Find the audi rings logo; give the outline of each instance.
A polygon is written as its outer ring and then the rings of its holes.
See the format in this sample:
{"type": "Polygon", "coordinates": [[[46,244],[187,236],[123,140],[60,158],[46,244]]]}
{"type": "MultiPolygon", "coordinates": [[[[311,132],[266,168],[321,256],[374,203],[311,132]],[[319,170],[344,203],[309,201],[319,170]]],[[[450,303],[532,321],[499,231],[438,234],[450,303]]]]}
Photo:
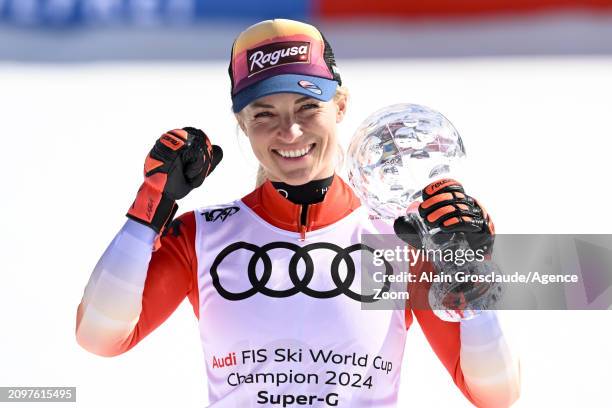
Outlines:
{"type": "MultiPolygon", "coordinates": [[[[355,278],[355,264],[350,254],[356,251],[363,250],[373,253],[374,249],[363,244],[355,244],[345,248],[326,242],[312,243],[302,247],[290,242],[273,242],[260,246],[242,241],[230,244],[217,255],[210,269],[213,285],[221,296],[228,300],[237,301],[246,299],[258,293],[275,298],[285,298],[301,293],[314,298],[323,299],[331,298],[343,294],[356,301],[370,303],[378,301],[380,294],[390,291],[390,282],[386,279],[383,287],[375,299],[375,294],[362,294],[354,292],[350,288],[355,278]],[[227,256],[239,250],[246,250],[253,253],[249,261],[247,269],[251,288],[241,292],[230,292],[221,285],[218,268],[227,256]],[[332,279],[336,287],[329,290],[315,290],[308,286],[314,276],[315,270],[315,263],[309,252],[318,249],[327,249],[336,253],[329,267],[332,279]],[[284,249],[294,252],[293,256],[289,259],[288,271],[293,287],[286,289],[271,289],[266,286],[272,275],[272,260],[267,253],[274,249],[284,249]],[[342,261],[346,267],[346,275],[343,279],[338,270],[342,261]],[[263,266],[263,271],[260,277],[257,276],[256,266],[261,259],[263,266]],[[305,268],[302,278],[298,274],[298,264],[301,260],[304,264],[305,268]]],[[[390,277],[393,273],[392,265],[385,260],[385,274],[390,277]]],[[[316,265],[324,273],[327,268],[323,265],[316,265]]]]}

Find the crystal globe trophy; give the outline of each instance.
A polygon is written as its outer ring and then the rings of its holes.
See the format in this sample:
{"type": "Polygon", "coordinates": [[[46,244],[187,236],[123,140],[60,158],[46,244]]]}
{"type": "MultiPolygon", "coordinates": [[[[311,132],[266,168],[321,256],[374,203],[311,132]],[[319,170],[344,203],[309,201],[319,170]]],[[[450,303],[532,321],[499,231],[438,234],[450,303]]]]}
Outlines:
{"type": "MultiPolygon", "coordinates": [[[[354,135],[348,148],[347,161],[349,182],[363,203],[382,217],[394,219],[401,216],[408,216],[416,228],[424,250],[465,250],[469,248],[464,234],[441,234],[439,230],[428,230],[417,211],[421,198],[422,189],[431,182],[456,175],[466,154],[461,137],[450,121],[438,112],[424,106],[413,104],[396,104],[379,110],[364,120],[354,135]]],[[[489,309],[501,298],[501,286],[490,283],[463,283],[451,278],[451,282],[433,282],[428,295],[430,307],[439,318],[446,321],[458,321],[473,318],[483,310],[489,309]]],[[[492,261],[482,262],[469,262],[459,266],[435,257],[432,262],[438,273],[454,276],[460,271],[466,274],[489,274],[496,266],[492,261]]]]}

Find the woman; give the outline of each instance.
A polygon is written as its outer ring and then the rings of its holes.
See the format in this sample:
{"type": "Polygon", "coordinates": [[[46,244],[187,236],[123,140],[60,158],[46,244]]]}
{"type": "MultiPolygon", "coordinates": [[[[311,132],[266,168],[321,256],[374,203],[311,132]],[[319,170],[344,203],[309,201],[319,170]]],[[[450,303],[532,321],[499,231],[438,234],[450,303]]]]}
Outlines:
{"type": "MultiPolygon", "coordinates": [[[[314,406],[395,407],[406,332],[415,316],[433,348],[463,394],[478,406],[509,406],[518,396],[518,373],[492,312],[462,323],[445,323],[426,310],[361,310],[363,296],[347,276],[359,268],[360,236],[369,233],[393,233],[393,226],[386,220],[372,219],[345,182],[333,172],[339,152],[336,128],[347,110],[347,93],[336,68],[332,50],[316,27],[294,21],[277,19],[261,22],[241,33],[234,43],[229,70],[232,87],[233,111],[261,166],[262,184],[240,200],[185,213],[171,222],[177,207],[175,202],[200,185],[221,160],[222,152],[197,128],[176,129],[161,136],[145,161],[145,179],[128,213],[128,220],[97,264],[78,309],[76,334],[79,344],[93,353],[110,357],[127,351],[163,322],[187,295],[198,318],[208,377],[211,406],[309,405],[314,406]]],[[[422,210],[430,227],[487,229],[491,234],[492,225],[477,204],[462,193],[459,183],[449,182],[428,191],[436,205],[422,210]]]]}

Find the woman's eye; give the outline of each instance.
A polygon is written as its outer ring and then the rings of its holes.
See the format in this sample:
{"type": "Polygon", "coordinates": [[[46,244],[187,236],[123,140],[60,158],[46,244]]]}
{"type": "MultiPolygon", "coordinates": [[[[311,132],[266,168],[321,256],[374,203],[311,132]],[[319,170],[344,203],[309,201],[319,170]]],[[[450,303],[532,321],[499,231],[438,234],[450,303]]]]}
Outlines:
{"type": "Polygon", "coordinates": [[[272,113],[267,111],[262,111],[264,112],[260,112],[254,115],[254,118],[259,118],[268,117],[272,116],[272,113]]]}
{"type": "Polygon", "coordinates": [[[315,103],[310,103],[312,104],[306,104],[301,106],[300,109],[300,110],[304,110],[315,109],[319,107],[319,105],[315,103]]]}

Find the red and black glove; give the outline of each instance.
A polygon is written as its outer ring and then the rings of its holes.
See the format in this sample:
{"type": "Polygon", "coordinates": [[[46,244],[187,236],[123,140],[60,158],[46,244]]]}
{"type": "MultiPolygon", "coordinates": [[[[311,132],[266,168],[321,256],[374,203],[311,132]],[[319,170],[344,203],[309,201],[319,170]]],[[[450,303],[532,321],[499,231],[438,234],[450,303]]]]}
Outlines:
{"type": "Polygon", "coordinates": [[[172,130],[165,133],[159,138],[145,160],[144,171],[145,180],[138,191],[137,196],[126,215],[133,220],[149,226],[159,234],[174,216],[178,207],[176,200],[183,198],[193,189],[199,187],[207,176],[211,173],[221,160],[223,155],[222,149],[216,145],[212,145],[203,131],[190,127],[172,130]]]}
{"type": "MultiPolygon", "coordinates": [[[[477,200],[465,194],[463,187],[460,183],[452,179],[441,179],[430,184],[423,189],[422,194],[423,202],[418,206],[419,214],[423,220],[427,229],[441,238],[456,233],[464,233],[470,247],[475,250],[482,248],[488,251],[492,249],[495,234],[493,222],[486,211],[477,200]]],[[[415,246],[414,238],[417,234],[417,230],[408,217],[399,217],[394,224],[394,228],[397,235],[411,245],[415,246]],[[410,237],[410,242],[406,241],[402,236],[410,237]]]]}

